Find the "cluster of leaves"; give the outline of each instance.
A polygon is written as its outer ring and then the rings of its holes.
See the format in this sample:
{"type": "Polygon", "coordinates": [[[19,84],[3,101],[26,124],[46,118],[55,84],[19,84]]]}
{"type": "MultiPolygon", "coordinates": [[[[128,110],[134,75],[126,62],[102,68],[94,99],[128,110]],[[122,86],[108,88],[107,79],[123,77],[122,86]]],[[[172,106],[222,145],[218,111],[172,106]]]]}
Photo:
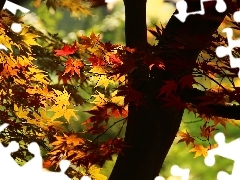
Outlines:
{"type": "MultiPolygon", "coordinates": [[[[171,80],[166,80],[164,85],[159,89],[158,98],[166,101],[165,106],[170,106],[180,109],[187,109],[202,118],[203,124],[200,128],[200,133],[195,135],[184,132],[179,132],[180,142],[186,142],[187,145],[191,144],[196,155],[206,155],[207,150],[215,146],[205,147],[196,141],[199,137],[205,138],[208,142],[219,124],[225,127],[229,119],[212,115],[212,109],[207,105],[226,105],[239,104],[239,89],[234,82],[238,70],[229,67],[229,57],[217,58],[214,51],[216,47],[226,43],[226,39],[216,33],[206,50],[196,62],[190,63],[185,59],[171,60],[164,58],[172,47],[152,47],[143,52],[128,48],[121,45],[114,45],[109,42],[101,42],[100,36],[93,33],[89,36],[79,36],[78,40],[70,44],[66,44],[55,35],[50,34],[46,35],[38,31],[34,27],[26,25],[21,21],[21,17],[16,17],[5,11],[2,11],[0,21],[0,43],[7,47],[8,51],[0,50],[0,71],[1,75],[0,104],[1,123],[9,123],[10,125],[0,136],[4,144],[16,139],[21,145],[21,150],[14,154],[15,158],[27,161],[30,155],[26,148],[27,144],[33,141],[38,142],[47,152],[44,163],[44,167],[58,167],[58,162],[62,159],[68,159],[73,164],[67,173],[71,177],[80,178],[84,175],[89,175],[95,179],[104,179],[102,175],[97,174],[106,160],[110,160],[113,154],[120,153],[123,147],[127,146],[119,135],[127,120],[128,104],[133,103],[137,106],[145,105],[142,93],[135,90],[129,76],[136,68],[148,67],[146,73],[149,74],[154,66],[173,75],[171,80]],[[83,106],[91,103],[91,109],[85,111],[92,115],[81,124],[85,129],[81,132],[68,131],[65,127],[73,118],[78,119],[76,112],[78,106],[83,106]],[[181,93],[188,89],[193,89],[194,86],[206,93],[197,97],[195,103],[186,101],[181,97],[181,93]],[[103,141],[101,137],[117,123],[123,123],[118,133],[114,137],[103,141]],[[85,87],[91,87],[90,97],[86,100],[76,89],[85,87]],[[19,33],[15,33],[10,29],[13,22],[21,23],[23,30],[19,33]],[[49,75],[55,71],[58,76],[58,83],[54,84],[49,75]],[[199,78],[206,79],[215,84],[208,85],[198,82],[199,78]],[[110,117],[114,117],[114,121],[111,125],[110,117]],[[180,77],[179,73],[186,73],[180,77]]],[[[61,0],[55,1],[46,0],[48,7],[66,7],[76,13],[81,12],[81,8],[73,9],[72,1],[61,0]]],[[[162,30],[157,26],[157,32],[152,33],[160,39],[162,30]]],[[[176,44],[175,48],[185,48],[176,44]]]]}
{"type": "MultiPolygon", "coordinates": [[[[34,141],[41,145],[49,153],[43,166],[48,167],[53,166],[57,167],[58,163],[61,159],[69,159],[77,168],[73,169],[69,169],[68,176],[79,178],[84,175],[89,175],[96,178],[101,175],[91,174],[96,171],[96,165],[102,165],[106,159],[110,159],[112,154],[120,152],[123,145],[122,139],[116,137],[107,141],[91,141],[90,139],[84,138],[84,134],[100,134],[107,130],[105,127],[108,122],[108,118],[113,115],[117,118],[121,116],[126,117],[127,111],[126,107],[120,104],[123,98],[113,95],[104,99],[110,99],[108,104],[103,104],[96,99],[103,101],[100,97],[96,97],[92,103],[97,106],[88,112],[95,115],[86,121],[87,129],[85,132],[77,133],[69,132],[64,128],[64,124],[69,123],[70,118],[77,118],[74,107],[74,102],[71,101],[70,94],[62,85],[62,90],[55,89],[50,85],[51,81],[46,71],[39,69],[37,61],[41,60],[42,56],[36,57],[41,51],[45,51],[44,55],[51,51],[47,58],[61,55],[64,59],[56,58],[64,64],[65,68],[64,72],[70,80],[75,73],[79,76],[85,72],[85,76],[103,78],[95,86],[101,86],[107,80],[104,69],[98,66],[98,62],[95,62],[93,70],[89,71],[91,64],[87,65],[82,59],[76,59],[69,57],[77,50],[77,46],[81,46],[83,51],[95,51],[93,45],[99,41],[99,37],[92,34],[90,38],[86,37],[82,37],[82,44],[76,43],[72,46],[64,45],[61,50],[56,50],[54,55],[51,50],[51,44],[48,44],[48,48],[40,46],[36,39],[39,38],[42,43],[53,40],[55,36],[49,37],[45,36],[30,26],[25,25],[19,17],[15,16],[4,10],[1,14],[0,26],[1,36],[0,42],[9,50],[0,50],[1,84],[1,112],[1,123],[7,123],[11,125],[1,134],[2,143],[6,144],[14,140],[18,141],[21,145],[21,150],[14,154],[14,157],[24,161],[28,161],[31,155],[27,150],[27,144],[34,141]],[[11,26],[13,22],[22,24],[22,31],[18,33],[12,31],[11,26]],[[97,117],[103,117],[105,118],[101,123],[97,117]],[[88,126],[93,123],[92,128],[88,126]],[[46,52],[45,48],[50,50],[46,52]]],[[[110,62],[118,61],[117,56],[110,52],[118,46],[112,46],[107,49],[107,44],[102,44],[102,53],[107,53],[106,58],[110,62]]],[[[94,56],[91,56],[91,61],[97,60],[100,56],[100,52],[94,56]]],[[[114,74],[112,78],[123,80],[124,82],[124,78],[119,78],[114,74]]],[[[105,84],[105,86],[114,81],[109,79],[109,83],[105,84]]],[[[118,80],[113,83],[119,83],[118,80]]],[[[61,62],[58,66],[62,66],[61,62]]],[[[92,80],[88,79],[89,83],[92,80]]]]}
{"type": "Polygon", "coordinates": [[[123,139],[119,137],[121,130],[113,138],[103,141],[100,137],[106,133],[110,128],[116,124],[122,123],[122,128],[126,122],[128,110],[127,106],[129,102],[137,99],[134,95],[135,91],[126,85],[126,75],[134,68],[133,61],[131,65],[127,61],[127,57],[132,54],[134,50],[118,45],[113,45],[108,42],[103,44],[100,40],[100,35],[91,34],[90,37],[84,36],[80,36],[78,42],[75,42],[71,45],[66,44],[55,35],[45,35],[31,26],[27,26],[21,21],[21,17],[17,17],[6,11],[2,11],[0,23],[1,37],[0,41],[8,50],[1,50],[1,95],[1,123],[7,123],[11,125],[1,134],[2,143],[6,144],[14,140],[20,143],[21,147],[20,151],[14,153],[14,157],[19,160],[28,161],[31,155],[27,150],[27,145],[31,142],[35,141],[44,148],[47,153],[45,157],[44,164],[44,168],[58,168],[58,162],[62,159],[67,159],[71,161],[72,165],[67,172],[70,177],[80,178],[84,175],[88,175],[95,179],[105,179],[99,173],[98,167],[103,165],[105,161],[111,159],[113,154],[120,153],[124,146],[123,139]],[[70,131],[65,128],[66,124],[70,123],[70,119],[78,119],[76,112],[77,105],[84,105],[84,103],[88,103],[92,104],[92,108],[87,111],[91,116],[81,125],[85,126],[85,130],[81,132],[76,132],[70,131]],[[93,87],[93,92],[90,98],[79,103],[79,99],[83,99],[75,89],[85,84],[88,87],[93,87]],[[13,32],[11,26],[12,22],[21,24],[23,30],[19,33],[13,32]],[[58,84],[52,84],[50,75],[53,71],[57,72],[58,78],[58,84]],[[117,120],[111,125],[109,125],[110,116],[117,120]],[[46,69],[46,65],[52,63],[46,69]],[[90,134],[92,138],[87,138],[90,134]],[[127,98],[124,99],[125,94],[127,98]]]}
{"type": "Polygon", "coordinates": [[[95,7],[100,5],[105,4],[105,2],[101,0],[33,0],[33,3],[36,8],[41,6],[43,4],[41,3],[46,3],[46,5],[48,8],[49,9],[51,8],[55,10],[55,12],[57,8],[66,9],[68,9],[71,13],[73,15],[78,17],[79,19],[83,14],[86,15],[91,15],[90,8],[91,7],[95,7]]]}
{"type": "MultiPolygon", "coordinates": [[[[217,112],[219,107],[236,107],[240,104],[239,93],[239,85],[237,82],[237,78],[238,68],[230,68],[230,60],[228,56],[222,58],[216,57],[215,49],[219,46],[227,46],[227,41],[226,36],[220,34],[216,31],[208,45],[201,53],[195,63],[189,63],[189,60],[180,59],[168,60],[163,62],[166,71],[172,74],[174,78],[166,81],[159,91],[159,97],[166,102],[164,106],[171,106],[179,109],[186,109],[195,114],[196,118],[201,119],[196,122],[202,121],[202,124],[199,128],[199,132],[189,133],[187,130],[178,132],[178,142],[185,142],[187,146],[192,145],[190,152],[196,152],[195,157],[202,156],[200,155],[206,156],[208,150],[217,147],[217,144],[213,144],[212,138],[215,132],[219,129],[219,125],[226,128],[226,124],[237,125],[233,119],[227,118],[233,111],[226,113],[228,111],[214,114],[214,110],[217,112]],[[200,92],[205,92],[189,98],[182,94],[187,89],[194,90],[200,92]],[[186,75],[180,76],[181,74],[187,72],[186,75]]],[[[148,30],[156,37],[157,40],[161,40],[161,37],[164,27],[160,27],[156,26],[156,31],[152,30],[148,30]]],[[[231,15],[229,15],[225,18],[232,20],[227,23],[231,23],[233,29],[239,29],[239,25],[233,21],[231,15]]],[[[235,57],[239,57],[239,48],[235,48],[232,52],[235,57]]],[[[181,49],[188,48],[186,47],[180,46],[176,43],[174,47],[181,49]]],[[[163,58],[164,54],[162,54],[163,58]]]]}

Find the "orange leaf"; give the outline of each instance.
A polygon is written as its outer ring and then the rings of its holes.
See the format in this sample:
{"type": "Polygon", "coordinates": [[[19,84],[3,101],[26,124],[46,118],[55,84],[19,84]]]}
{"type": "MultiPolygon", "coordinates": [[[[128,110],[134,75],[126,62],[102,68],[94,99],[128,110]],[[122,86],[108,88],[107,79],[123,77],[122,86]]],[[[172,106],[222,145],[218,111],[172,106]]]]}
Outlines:
{"type": "Polygon", "coordinates": [[[184,142],[185,140],[187,147],[191,141],[192,144],[194,144],[194,141],[195,139],[191,137],[189,133],[187,132],[185,133],[181,131],[181,132],[178,133],[178,137],[179,136],[182,138],[177,142],[179,143],[180,142],[184,142]]]}
{"type": "Polygon", "coordinates": [[[65,64],[66,68],[63,75],[65,75],[65,74],[70,72],[71,70],[71,76],[70,74],[71,78],[74,74],[74,72],[78,74],[79,78],[80,76],[80,68],[81,68],[85,65],[79,60],[74,60],[71,58],[69,58],[67,62],[65,64]]]}
{"type": "Polygon", "coordinates": [[[71,144],[74,146],[80,145],[81,144],[85,144],[85,140],[84,142],[83,138],[78,137],[76,134],[72,134],[66,138],[66,142],[68,145],[71,144]]]}
{"type": "Polygon", "coordinates": [[[212,117],[213,121],[214,119],[214,124],[216,125],[220,123],[226,130],[226,123],[230,121],[226,118],[218,117],[212,117]]]}
{"type": "Polygon", "coordinates": [[[51,159],[48,159],[44,160],[43,164],[43,168],[49,169],[54,163],[52,162],[54,161],[49,160],[51,159]]]}
{"type": "Polygon", "coordinates": [[[207,154],[208,148],[205,148],[201,145],[195,145],[194,148],[193,148],[188,152],[196,152],[195,156],[193,157],[195,158],[202,155],[205,157],[207,156],[207,154]]]}

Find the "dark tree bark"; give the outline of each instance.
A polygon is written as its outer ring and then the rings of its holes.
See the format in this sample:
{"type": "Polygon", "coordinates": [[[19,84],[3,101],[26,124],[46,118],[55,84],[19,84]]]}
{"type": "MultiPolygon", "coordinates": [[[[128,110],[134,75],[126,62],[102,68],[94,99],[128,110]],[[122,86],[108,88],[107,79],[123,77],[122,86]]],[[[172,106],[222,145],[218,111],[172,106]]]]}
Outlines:
{"type": "MultiPolygon", "coordinates": [[[[158,91],[166,80],[174,77],[166,71],[161,71],[155,68],[151,72],[151,78],[139,85],[135,85],[137,80],[143,77],[145,71],[141,68],[137,68],[131,75],[131,80],[135,89],[143,93],[147,105],[138,107],[133,104],[129,104],[129,111],[128,122],[125,135],[125,142],[132,147],[124,148],[123,155],[119,154],[114,168],[110,176],[109,180],[152,180],[159,175],[160,170],[169,150],[178,131],[182,118],[183,110],[180,111],[173,108],[163,107],[164,102],[156,98],[158,91]]],[[[200,15],[189,16],[185,23],[181,23],[175,16],[171,17],[163,33],[159,46],[169,46],[169,53],[163,58],[171,60],[177,56],[181,59],[187,59],[190,63],[195,62],[199,54],[211,39],[214,32],[222,22],[227,12],[221,13],[216,12],[215,7],[216,1],[207,2],[206,14],[202,16],[200,15]],[[185,47],[183,49],[176,49],[171,46],[177,43],[185,47]]],[[[146,20],[145,18],[146,0],[124,0],[126,15],[126,42],[127,46],[142,48],[143,44],[147,42],[146,35],[146,20]]],[[[195,8],[199,7],[199,2],[191,2],[191,7],[195,8]]],[[[179,73],[183,67],[179,67],[179,73]]]]}
{"type": "Polygon", "coordinates": [[[131,47],[144,47],[147,43],[147,36],[146,17],[146,0],[124,0],[125,10],[125,30],[126,46],[131,47]]]}
{"type": "Polygon", "coordinates": [[[0,3],[0,10],[2,10],[4,5],[6,1],[7,0],[1,0],[0,3]]]}

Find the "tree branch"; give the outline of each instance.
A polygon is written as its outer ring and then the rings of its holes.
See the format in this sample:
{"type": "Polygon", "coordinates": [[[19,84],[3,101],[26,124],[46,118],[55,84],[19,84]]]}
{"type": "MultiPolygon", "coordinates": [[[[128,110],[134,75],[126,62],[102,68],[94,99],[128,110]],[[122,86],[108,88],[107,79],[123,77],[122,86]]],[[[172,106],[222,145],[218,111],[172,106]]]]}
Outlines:
{"type": "Polygon", "coordinates": [[[184,102],[195,104],[199,112],[201,112],[207,109],[209,113],[209,114],[206,115],[217,116],[230,119],[240,120],[240,105],[231,105],[213,104],[215,103],[204,106],[199,107],[198,104],[200,104],[202,102],[198,97],[206,96],[206,92],[195,88],[191,89],[187,89],[183,91],[182,92],[180,95],[181,100],[184,102]]]}

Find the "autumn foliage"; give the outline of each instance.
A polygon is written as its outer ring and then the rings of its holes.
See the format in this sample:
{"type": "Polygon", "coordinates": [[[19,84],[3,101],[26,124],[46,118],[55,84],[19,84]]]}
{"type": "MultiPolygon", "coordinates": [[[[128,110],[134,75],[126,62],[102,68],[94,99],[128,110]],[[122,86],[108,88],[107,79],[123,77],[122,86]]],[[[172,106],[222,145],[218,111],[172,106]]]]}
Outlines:
{"type": "MultiPolygon", "coordinates": [[[[26,161],[31,157],[25,146],[35,140],[46,152],[44,163],[44,168],[58,168],[58,162],[62,159],[68,159],[73,164],[67,173],[70,177],[80,178],[84,175],[88,175],[95,179],[102,179],[106,178],[99,173],[99,167],[102,167],[106,160],[111,160],[113,154],[120,153],[122,148],[130,148],[119,135],[123,126],[127,123],[128,111],[128,104],[133,102],[137,106],[145,106],[144,96],[133,88],[129,75],[134,69],[145,67],[148,75],[153,67],[174,74],[174,79],[164,81],[164,85],[159,89],[158,98],[165,101],[165,106],[171,106],[178,109],[186,109],[202,119],[202,125],[198,134],[191,134],[187,131],[178,133],[179,142],[183,142],[192,147],[191,152],[196,152],[196,157],[201,155],[206,156],[207,150],[215,146],[206,146],[202,145],[199,137],[209,142],[218,125],[226,126],[230,121],[227,117],[214,116],[209,105],[225,105],[234,106],[240,104],[240,89],[235,85],[234,81],[238,70],[229,68],[229,59],[225,57],[220,59],[216,57],[213,50],[217,45],[226,43],[226,39],[219,35],[215,37],[203,54],[204,60],[199,59],[194,63],[188,64],[187,60],[176,61],[164,60],[164,56],[167,52],[157,46],[150,47],[145,52],[119,45],[101,41],[100,35],[93,33],[89,36],[79,36],[77,41],[67,44],[54,34],[44,34],[33,27],[22,22],[21,17],[17,17],[6,11],[2,11],[0,21],[0,43],[7,47],[8,51],[0,50],[0,70],[1,76],[0,103],[0,111],[1,123],[9,123],[10,125],[1,135],[1,140],[6,144],[13,140],[20,142],[22,150],[13,154],[16,159],[26,161]],[[90,106],[86,112],[91,116],[82,123],[83,131],[75,132],[66,128],[71,120],[78,120],[78,107],[90,106]],[[204,95],[196,97],[196,105],[181,98],[182,92],[194,87],[205,91],[204,95]],[[107,140],[101,139],[115,124],[123,124],[116,135],[107,140]],[[18,33],[13,32],[10,27],[13,22],[19,22],[22,26],[22,31],[18,33]],[[210,85],[205,85],[200,83],[201,78],[215,82],[210,85]],[[54,72],[58,77],[58,83],[52,83],[51,76],[54,72]],[[89,98],[85,98],[81,95],[80,91],[86,91],[89,98]],[[191,74],[187,73],[179,79],[179,73],[187,72],[193,70],[191,74]]],[[[48,1],[47,6],[57,8],[54,6],[69,7],[70,1],[59,1],[60,4],[50,4],[55,1],[48,1]]],[[[157,31],[150,31],[158,40],[161,36],[162,28],[157,27],[157,31]]],[[[42,1],[36,1],[36,6],[40,5],[42,1]]],[[[175,48],[182,48],[176,44],[175,48]]],[[[86,13],[82,8],[81,13],[86,13]]]]}

